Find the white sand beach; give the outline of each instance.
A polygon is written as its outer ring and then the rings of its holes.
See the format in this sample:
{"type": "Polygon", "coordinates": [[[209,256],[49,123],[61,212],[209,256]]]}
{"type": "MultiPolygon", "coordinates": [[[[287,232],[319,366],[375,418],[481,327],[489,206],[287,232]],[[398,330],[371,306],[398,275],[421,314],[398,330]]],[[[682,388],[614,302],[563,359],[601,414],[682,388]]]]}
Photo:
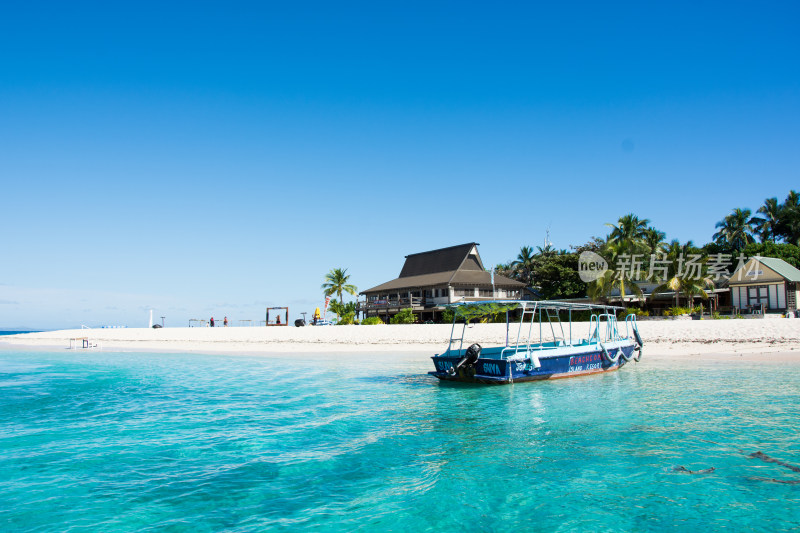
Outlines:
{"type": "MultiPolygon", "coordinates": [[[[104,351],[121,351],[227,353],[239,354],[338,353],[414,352],[429,355],[441,352],[445,347],[451,331],[451,325],[380,325],[374,326],[274,327],[165,328],[161,329],[138,328],[65,330],[23,334],[0,337],[0,348],[67,350],[71,339],[87,337],[104,351]]],[[[643,353],[648,358],[664,360],[679,360],[683,358],[740,358],[766,360],[800,359],[800,319],[765,318],[760,319],[704,320],[652,320],[639,322],[639,328],[645,344],[643,353]]],[[[464,342],[478,342],[485,345],[505,343],[506,324],[478,324],[468,327],[464,342]]],[[[572,337],[586,337],[589,327],[588,323],[574,323],[572,337]]],[[[511,325],[511,342],[516,340],[516,325],[511,325]]],[[[565,336],[569,336],[568,324],[565,328],[565,336]]],[[[538,341],[538,329],[533,334],[538,341]]],[[[545,325],[545,339],[549,336],[545,325]]]]}

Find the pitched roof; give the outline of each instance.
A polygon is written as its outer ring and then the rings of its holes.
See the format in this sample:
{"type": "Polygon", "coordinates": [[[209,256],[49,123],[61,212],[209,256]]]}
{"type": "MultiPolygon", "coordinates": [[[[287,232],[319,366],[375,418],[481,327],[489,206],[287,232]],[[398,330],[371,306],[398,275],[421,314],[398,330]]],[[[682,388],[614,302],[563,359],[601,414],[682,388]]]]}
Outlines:
{"type": "Polygon", "coordinates": [[[467,261],[463,268],[471,270],[484,270],[476,249],[478,244],[473,242],[455,246],[419,253],[406,256],[406,260],[399,276],[400,278],[458,270],[467,259],[474,255],[478,260],[467,261]]]}
{"type": "MultiPolygon", "coordinates": [[[[360,294],[408,289],[415,289],[427,287],[454,285],[483,286],[488,288],[492,286],[490,273],[483,271],[449,271],[410,277],[398,278],[363,291],[360,294]]],[[[495,288],[518,288],[523,287],[524,283],[495,274],[495,288]]]]}
{"type": "Polygon", "coordinates": [[[760,257],[758,261],[777,273],[788,281],[793,282],[800,282],[800,270],[799,270],[784,260],[779,258],[767,257],[760,257]]]}
{"type": "MultiPolygon", "coordinates": [[[[461,245],[408,255],[399,277],[390,281],[361,292],[361,294],[394,290],[409,289],[447,285],[492,286],[491,273],[485,270],[477,250],[478,243],[467,243],[461,245]]],[[[495,274],[495,286],[499,288],[515,288],[524,287],[523,283],[495,274]]]]}

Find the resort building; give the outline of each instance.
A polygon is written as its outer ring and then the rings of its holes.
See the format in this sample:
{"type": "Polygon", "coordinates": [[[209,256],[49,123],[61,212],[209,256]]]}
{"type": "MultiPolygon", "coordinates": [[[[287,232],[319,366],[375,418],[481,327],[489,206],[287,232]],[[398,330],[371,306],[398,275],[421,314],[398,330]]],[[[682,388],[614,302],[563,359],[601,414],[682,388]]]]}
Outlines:
{"type": "Polygon", "coordinates": [[[497,299],[519,299],[525,285],[520,282],[486,271],[478,252],[478,244],[474,242],[440,249],[408,255],[398,278],[361,292],[366,300],[359,302],[359,310],[365,317],[378,316],[386,320],[403,309],[410,308],[422,321],[438,319],[446,304],[462,301],[473,301],[497,299]]]}
{"type": "Polygon", "coordinates": [[[613,289],[607,298],[608,303],[628,307],[640,307],[649,311],[653,316],[662,316],[667,309],[677,306],[694,306],[702,304],[706,313],[725,310],[731,312],[730,292],[727,286],[727,279],[723,278],[712,286],[704,288],[707,298],[702,298],[698,295],[693,298],[691,303],[687,301],[686,296],[672,291],[653,292],[661,283],[646,281],[635,281],[636,286],[642,291],[642,295],[634,294],[629,290],[624,299],[620,297],[620,292],[618,288],[613,289]]]}
{"type": "Polygon", "coordinates": [[[769,312],[793,312],[797,310],[800,297],[800,270],[781,259],[769,257],[752,257],[743,265],[733,272],[728,283],[730,288],[733,307],[740,312],[760,313],[769,312]]]}

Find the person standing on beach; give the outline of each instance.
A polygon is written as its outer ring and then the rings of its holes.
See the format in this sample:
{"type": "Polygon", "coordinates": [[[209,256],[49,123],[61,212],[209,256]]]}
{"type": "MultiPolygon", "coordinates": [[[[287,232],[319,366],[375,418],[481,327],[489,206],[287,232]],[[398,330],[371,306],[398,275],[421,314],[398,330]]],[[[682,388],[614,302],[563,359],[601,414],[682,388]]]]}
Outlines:
{"type": "Polygon", "coordinates": [[[228,327],[228,320],[226,315],[224,318],[224,323],[223,321],[224,327],[228,327]]]}
{"type": "Polygon", "coordinates": [[[211,317],[210,320],[210,327],[215,327],[215,322],[213,317],[211,317]]]}

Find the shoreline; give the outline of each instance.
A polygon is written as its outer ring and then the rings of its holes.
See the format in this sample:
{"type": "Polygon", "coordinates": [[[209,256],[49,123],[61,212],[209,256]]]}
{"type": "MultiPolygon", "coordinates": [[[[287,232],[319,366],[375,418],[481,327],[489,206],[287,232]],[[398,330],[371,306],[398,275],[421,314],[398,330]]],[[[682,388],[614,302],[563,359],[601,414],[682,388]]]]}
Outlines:
{"type": "MultiPolygon", "coordinates": [[[[99,344],[98,350],[113,352],[140,352],[233,354],[250,355],[335,354],[406,353],[410,355],[429,356],[445,350],[452,325],[379,325],[375,326],[271,327],[164,328],[160,329],[136,328],[61,330],[0,336],[0,349],[41,350],[57,351],[69,349],[70,339],[86,337],[99,344]]],[[[773,320],[732,320],[639,322],[639,329],[644,341],[643,354],[650,360],[682,361],[688,358],[716,360],[800,361],[800,320],[791,319],[773,320]]],[[[475,342],[487,345],[506,343],[506,324],[475,324],[466,329],[464,344],[475,342]]],[[[587,336],[589,323],[574,323],[571,332],[574,338],[587,336]]],[[[510,344],[516,343],[516,327],[512,324],[508,335],[510,344]]],[[[545,323],[542,333],[544,340],[553,337],[545,323]]],[[[565,326],[563,335],[568,339],[571,331],[565,326]]],[[[538,342],[538,331],[532,331],[533,340],[538,342]]],[[[624,324],[620,324],[620,330],[624,334],[624,324]]],[[[79,347],[75,352],[88,351],[79,347]]]]}

